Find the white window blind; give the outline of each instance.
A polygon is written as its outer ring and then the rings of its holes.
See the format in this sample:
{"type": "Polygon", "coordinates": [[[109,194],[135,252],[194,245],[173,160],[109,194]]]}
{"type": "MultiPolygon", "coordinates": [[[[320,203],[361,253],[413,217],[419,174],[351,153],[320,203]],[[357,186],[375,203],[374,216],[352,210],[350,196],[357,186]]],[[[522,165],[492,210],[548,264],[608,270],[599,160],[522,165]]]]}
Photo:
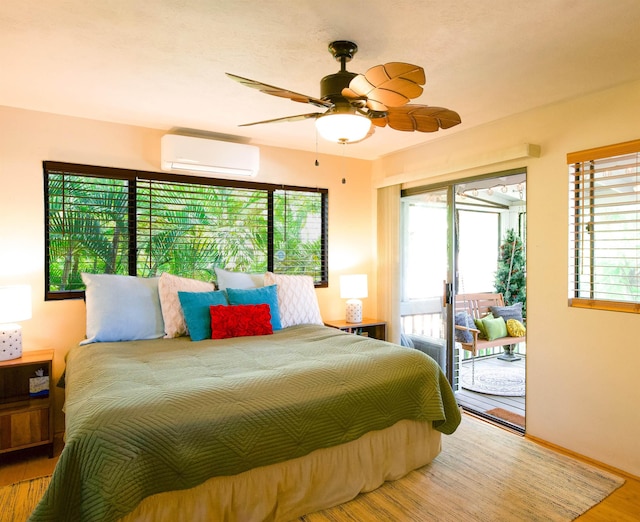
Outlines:
{"type": "Polygon", "coordinates": [[[568,154],[570,211],[569,228],[569,299],[572,306],[636,312],[640,313],[640,140],[568,154]]]}

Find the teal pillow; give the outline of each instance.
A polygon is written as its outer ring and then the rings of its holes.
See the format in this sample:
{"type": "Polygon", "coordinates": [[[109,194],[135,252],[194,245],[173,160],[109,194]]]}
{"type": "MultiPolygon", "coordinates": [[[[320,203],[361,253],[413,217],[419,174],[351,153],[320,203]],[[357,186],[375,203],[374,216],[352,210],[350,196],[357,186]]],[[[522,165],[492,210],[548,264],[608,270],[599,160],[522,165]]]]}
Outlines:
{"type": "Polygon", "coordinates": [[[507,337],[508,333],[507,330],[506,323],[503,317],[497,317],[495,318],[486,318],[482,321],[487,333],[487,340],[491,341],[492,340],[504,337],[507,337]]]}
{"type": "Polygon", "coordinates": [[[247,289],[227,288],[226,291],[230,305],[268,304],[270,308],[272,327],[274,331],[282,329],[279,310],[277,292],[277,285],[272,285],[259,288],[247,289]]]}
{"type": "Polygon", "coordinates": [[[179,291],[178,295],[184,316],[188,331],[192,341],[198,341],[211,338],[211,321],[210,306],[215,305],[228,305],[226,294],[222,291],[200,292],[185,292],[179,291]]]}

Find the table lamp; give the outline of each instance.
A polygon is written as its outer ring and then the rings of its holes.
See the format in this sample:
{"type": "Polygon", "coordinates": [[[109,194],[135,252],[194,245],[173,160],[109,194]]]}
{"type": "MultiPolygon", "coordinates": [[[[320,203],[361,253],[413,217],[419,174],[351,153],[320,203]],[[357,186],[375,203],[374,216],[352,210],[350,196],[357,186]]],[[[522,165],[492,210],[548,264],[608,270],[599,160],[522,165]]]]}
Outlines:
{"type": "Polygon", "coordinates": [[[0,361],[16,359],[22,356],[22,327],[14,322],[30,319],[32,315],[31,296],[31,287],[27,285],[14,285],[10,286],[0,286],[0,361]]]}
{"type": "Polygon", "coordinates": [[[346,303],[346,322],[351,323],[362,323],[362,301],[359,299],[368,297],[367,280],[367,274],[357,274],[355,275],[346,275],[340,276],[340,297],[348,299],[346,303]]]}

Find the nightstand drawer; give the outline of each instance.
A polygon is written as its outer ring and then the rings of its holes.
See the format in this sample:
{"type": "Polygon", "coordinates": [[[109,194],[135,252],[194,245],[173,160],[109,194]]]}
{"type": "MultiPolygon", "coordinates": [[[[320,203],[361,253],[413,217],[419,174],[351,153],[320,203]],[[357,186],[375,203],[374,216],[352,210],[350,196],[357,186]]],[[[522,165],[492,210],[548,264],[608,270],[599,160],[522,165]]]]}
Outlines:
{"type": "Polygon", "coordinates": [[[5,450],[16,449],[50,441],[49,425],[49,406],[25,411],[15,411],[4,413],[0,413],[0,429],[2,435],[0,441],[0,450],[5,450]]]}

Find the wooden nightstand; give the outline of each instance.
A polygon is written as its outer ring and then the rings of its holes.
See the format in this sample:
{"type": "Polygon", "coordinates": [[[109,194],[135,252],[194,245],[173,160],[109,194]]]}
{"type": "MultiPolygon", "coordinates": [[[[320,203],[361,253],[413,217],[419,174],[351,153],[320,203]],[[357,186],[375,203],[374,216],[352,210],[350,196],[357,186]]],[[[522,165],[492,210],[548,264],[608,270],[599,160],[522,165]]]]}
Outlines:
{"type": "Polygon", "coordinates": [[[0,362],[0,454],[20,449],[49,444],[49,456],[53,458],[54,425],[53,390],[52,374],[53,349],[36,351],[24,352],[21,358],[0,362]],[[42,385],[45,379],[31,381],[31,388],[29,380],[38,378],[41,369],[44,377],[48,377],[48,387],[42,385]],[[39,388],[46,388],[42,390],[37,394],[39,388]]]}
{"type": "Polygon", "coordinates": [[[386,322],[368,318],[364,318],[361,323],[349,323],[344,320],[333,320],[323,322],[327,326],[335,328],[351,333],[368,336],[380,340],[386,340],[386,322]]]}

